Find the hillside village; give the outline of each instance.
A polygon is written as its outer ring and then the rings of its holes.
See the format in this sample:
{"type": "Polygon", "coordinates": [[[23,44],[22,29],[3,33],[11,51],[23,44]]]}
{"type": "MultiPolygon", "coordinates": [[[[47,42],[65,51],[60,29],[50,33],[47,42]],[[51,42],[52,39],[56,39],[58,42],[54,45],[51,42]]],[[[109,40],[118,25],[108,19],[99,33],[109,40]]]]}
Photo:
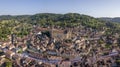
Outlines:
{"type": "Polygon", "coordinates": [[[44,28],[37,26],[33,26],[33,29],[29,35],[23,37],[22,39],[18,37],[14,37],[16,36],[14,34],[10,36],[10,41],[6,42],[0,42],[1,56],[0,55],[1,59],[0,64],[2,66],[5,64],[3,63],[8,64],[9,60],[10,62],[11,60],[13,67],[101,67],[99,66],[105,67],[109,67],[114,66],[112,67],[119,66],[120,64],[120,54],[119,56],[120,50],[118,38],[120,34],[116,33],[114,35],[106,36],[104,35],[105,31],[98,31],[91,28],[86,28],[83,26],[80,27],[80,26],[72,28],[60,28],[52,27],[44,28]],[[7,60],[5,59],[10,58],[7,60]],[[5,63],[6,62],[8,63],[5,63]]]}
{"type": "Polygon", "coordinates": [[[2,32],[0,32],[0,60],[0,67],[8,66],[11,67],[119,67],[120,65],[120,35],[119,28],[120,28],[119,24],[110,22],[104,22],[100,21],[97,19],[84,15],[74,14],[70,13],[72,14],[59,15],[53,14],[37,14],[32,16],[28,16],[21,19],[20,16],[14,17],[5,18],[0,21],[1,28],[2,32]],[[47,22],[49,19],[49,23],[47,22]],[[29,23],[27,22],[32,21],[29,23]],[[12,20],[9,19],[13,18],[12,19],[12,20]],[[47,15],[47,20],[46,18],[47,15]]]}

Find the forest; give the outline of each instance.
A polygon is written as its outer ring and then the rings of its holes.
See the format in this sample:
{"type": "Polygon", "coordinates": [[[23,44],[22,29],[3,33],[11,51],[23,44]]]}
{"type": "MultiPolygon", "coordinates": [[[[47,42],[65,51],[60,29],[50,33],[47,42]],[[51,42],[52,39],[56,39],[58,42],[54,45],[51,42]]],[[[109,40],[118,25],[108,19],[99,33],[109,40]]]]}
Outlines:
{"type": "Polygon", "coordinates": [[[55,26],[59,26],[63,28],[69,27],[67,28],[73,28],[79,26],[83,26],[85,27],[94,29],[99,31],[100,30],[104,30],[106,31],[106,35],[109,35],[115,33],[120,33],[120,23],[116,23],[107,21],[100,20],[99,18],[95,18],[90,16],[76,13],[58,14],[50,13],[38,13],[40,14],[30,15],[16,15],[18,16],[4,15],[0,16],[0,40],[3,40],[4,41],[8,39],[8,38],[11,34],[15,34],[19,37],[22,37],[28,34],[29,34],[33,27],[33,25],[37,25],[41,27],[48,27],[55,26]]]}

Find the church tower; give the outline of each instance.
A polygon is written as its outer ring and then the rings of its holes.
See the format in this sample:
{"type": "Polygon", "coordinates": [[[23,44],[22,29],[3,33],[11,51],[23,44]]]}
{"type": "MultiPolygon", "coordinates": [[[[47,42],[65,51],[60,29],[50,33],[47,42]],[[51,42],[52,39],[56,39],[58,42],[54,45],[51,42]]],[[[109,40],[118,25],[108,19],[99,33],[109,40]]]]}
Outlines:
{"type": "Polygon", "coordinates": [[[14,44],[16,40],[15,39],[15,34],[11,34],[11,43],[14,44]]]}

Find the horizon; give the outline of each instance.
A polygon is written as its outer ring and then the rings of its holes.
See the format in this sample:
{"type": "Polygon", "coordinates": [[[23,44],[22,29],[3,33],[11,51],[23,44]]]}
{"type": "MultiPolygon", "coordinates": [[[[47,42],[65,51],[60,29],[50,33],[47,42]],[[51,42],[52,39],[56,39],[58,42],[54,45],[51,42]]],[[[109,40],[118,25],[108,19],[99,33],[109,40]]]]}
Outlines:
{"type": "Polygon", "coordinates": [[[53,13],[60,14],[73,13],[77,13],[87,15],[94,17],[109,17],[113,18],[116,17],[120,17],[120,8],[119,10],[120,3],[119,5],[120,1],[118,0],[99,0],[101,1],[91,0],[92,1],[88,0],[74,0],[76,1],[70,0],[38,0],[40,1],[36,0],[20,0],[18,1],[14,0],[8,1],[10,0],[1,0],[0,3],[0,15],[33,15],[39,13],[53,13]]]}
{"type": "MultiPolygon", "coordinates": [[[[13,14],[1,15],[0,16],[19,16],[28,15],[32,15],[41,14],[45,14],[43,13],[37,13],[33,14],[13,14]]],[[[90,15],[78,13],[77,14],[90,16],[96,18],[120,18],[120,17],[103,17],[105,16],[101,17],[95,17],[90,15]]],[[[67,13],[50,13],[53,14],[69,14],[67,13]]],[[[68,12],[71,13],[73,12],[68,12]]]]}

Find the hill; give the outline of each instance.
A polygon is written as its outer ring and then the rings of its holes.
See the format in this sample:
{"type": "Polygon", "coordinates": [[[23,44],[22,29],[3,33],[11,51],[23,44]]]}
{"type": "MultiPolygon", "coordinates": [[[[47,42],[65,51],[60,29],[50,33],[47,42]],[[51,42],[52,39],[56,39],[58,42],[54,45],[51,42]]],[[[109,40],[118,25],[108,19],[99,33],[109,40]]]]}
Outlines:
{"type": "Polygon", "coordinates": [[[120,24],[120,17],[111,18],[107,17],[101,17],[103,18],[98,18],[101,20],[111,22],[119,22],[120,24]]]}
{"type": "Polygon", "coordinates": [[[32,15],[28,15],[14,16],[7,15],[5,16],[0,16],[0,20],[9,20],[13,19],[18,21],[21,22],[33,24],[37,24],[43,26],[48,26],[52,24],[64,27],[68,26],[67,27],[77,26],[75,25],[81,25],[89,27],[96,28],[99,24],[100,28],[102,24],[103,26],[106,25],[102,22],[93,17],[86,15],[74,13],[60,14],[46,13],[41,13],[39,14],[32,15]]]}
{"type": "Polygon", "coordinates": [[[117,32],[118,34],[120,31],[120,25],[119,23],[115,23],[102,21],[96,18],[86,15],[74,13],[61,14],[47,13],[39,13],[41,14],[29,15],[22,15],[14,16],[8,15],[0,16],[0,39],[6,40],[5,39],[9,37],[7,36],[13,33],[16,34],[16,35],[21,37],[25,35],[29,34],[29,33],[31,30],[33,25],[37,25],[43,27],[59,26],[64,28],[68,27],[71,28],[83,26],[87,28],[91,28],[99,31],[101,30],[105,30],[107,34],[108,33],[110,34],[115,33],[117,32]]]}

